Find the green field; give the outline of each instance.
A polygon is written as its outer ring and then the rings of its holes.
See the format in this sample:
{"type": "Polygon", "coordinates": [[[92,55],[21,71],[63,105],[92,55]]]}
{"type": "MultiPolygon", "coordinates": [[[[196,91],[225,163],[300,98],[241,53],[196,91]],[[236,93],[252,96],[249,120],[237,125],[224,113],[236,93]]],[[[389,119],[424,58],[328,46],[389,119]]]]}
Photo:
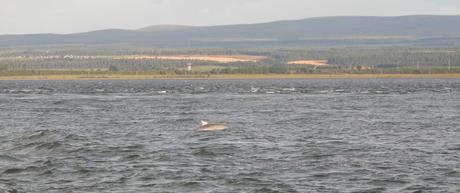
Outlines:
{"type": "Polygon", "coordinates": [[[26,74],[18,75],[0,75],[0,80],[137,80],[160,79],[309,79],[313,78],[318,79],[332,79],[355,78],[362,78],[366,79],[379,78],[460,78],[460,73],[452,74],[195,74],[183,75],[165,74],[163,75],[155,73],[102,73],[98,74],[92,73],[83,74],[58,74],[36,75],[32,74],[24,75],[26,74]]]}

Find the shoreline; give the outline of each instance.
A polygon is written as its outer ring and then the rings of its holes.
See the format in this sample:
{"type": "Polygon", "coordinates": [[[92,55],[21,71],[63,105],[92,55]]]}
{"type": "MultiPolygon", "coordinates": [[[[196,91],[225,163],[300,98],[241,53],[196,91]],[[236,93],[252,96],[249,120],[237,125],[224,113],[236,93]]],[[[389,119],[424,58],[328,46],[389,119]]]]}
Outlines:
{"type": "Polygon", "coordinates": [[[403,78],[421,78],[419,79],[428,78],[453,79],[460,78],[460,73],[456,73],[454,74],[225,74],[203,75],[148,75],[122,74],[78,75],[12,75],[10,76],[0,75],[0,81],[27,80],[192,80],[196,79],[209,80],[234,80],[243,79],[241,80],[250,79],[361,79],[380,79],[403,78]]]}

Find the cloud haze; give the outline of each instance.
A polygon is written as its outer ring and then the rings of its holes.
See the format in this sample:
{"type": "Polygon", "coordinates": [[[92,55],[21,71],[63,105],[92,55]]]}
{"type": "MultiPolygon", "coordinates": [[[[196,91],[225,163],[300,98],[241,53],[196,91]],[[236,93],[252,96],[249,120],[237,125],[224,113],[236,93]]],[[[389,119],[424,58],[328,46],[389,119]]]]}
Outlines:
{"type": "Polygon", "coordinates": [[[206,25],[218,25],[244,23],[253,23],[289,19],[296,19],[321,16],[352,15],[377,15],[381,16],[425,14],[446,15],[460,14],[460,1],[455,0],[331,0],[0,0],[0,34],[35,33],[68,33],[110,28],[117,28],[134,29],[150,25],[163,24],[206,25]]]}

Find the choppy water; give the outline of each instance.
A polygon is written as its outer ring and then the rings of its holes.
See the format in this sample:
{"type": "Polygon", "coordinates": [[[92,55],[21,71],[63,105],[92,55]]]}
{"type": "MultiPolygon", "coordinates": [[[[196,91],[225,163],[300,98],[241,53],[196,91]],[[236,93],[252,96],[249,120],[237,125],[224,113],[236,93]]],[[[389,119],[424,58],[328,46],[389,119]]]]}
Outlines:
{"type": "Polygon", "coordinates": [[[218,80],[117,81],[0,81],[0,192],[240,192],[460,192],[460,80],[452,79],[448,80],[426,79],[422,80],[396,79],[374,80],[349,79],[345,80],[218,80]],[[222,132],[196,132],[196,126],[201,119],[228,125],[229,129],[222,132]]]}

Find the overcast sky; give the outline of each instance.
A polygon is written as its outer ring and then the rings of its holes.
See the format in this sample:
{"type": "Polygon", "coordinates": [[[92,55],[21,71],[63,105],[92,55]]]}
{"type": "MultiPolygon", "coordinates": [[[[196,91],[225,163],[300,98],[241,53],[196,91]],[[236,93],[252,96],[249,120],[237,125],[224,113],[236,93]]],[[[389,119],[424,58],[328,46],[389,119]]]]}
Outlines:
{"type": "Polygon", "coordinates": [[[355,15],[366,15],[385,16],[423,14],[450,15],[460,15],[460,0],[0,0],[0,34],[49,33],[70,33],[112,28],[135,29],[151,25],[163,24],[204,25],[216,25],[263,22],[276,20],[295,19],[322,16],[355,15]]]}

